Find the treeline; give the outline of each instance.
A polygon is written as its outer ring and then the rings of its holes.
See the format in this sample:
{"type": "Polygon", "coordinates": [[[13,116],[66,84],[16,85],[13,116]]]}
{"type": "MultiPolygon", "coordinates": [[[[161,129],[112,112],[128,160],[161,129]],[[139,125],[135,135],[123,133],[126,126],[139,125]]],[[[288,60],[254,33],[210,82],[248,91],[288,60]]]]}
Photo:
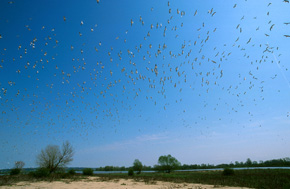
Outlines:
{"type": "Polygon", "coordinates": [[[235,163],[223,164],[214,165],[210,164],[200,164],[202,165],[194,164],[190,165],[184,164],[178,169],[184,170],[191,169],[204,169],[223,168],[231,168],[250,167],[290,167],[290,158],[288,157],[286,158],[276,159],[264,161],[252,161],[249,157],[245,162],[241,162],[235,161],[235,163]]]}
{"type": "MultiPolygon", "coordinates": [[[[216,165],[210,164],[189,164],[191,165],[186,164],[180,165],[177,169],[181,170],[196,169],[203,169],[224,168],[228,168],[257,167],[290,167],[290,158],[288,157],[286,158],[276,159],[264,161],[252,161],[249,157],[245,162],[241,162],[235,161],[234,163],[232,162],[228,164],[220,164],[216,165]]],[[[104,166],[106,167],[101,167],[94,169],[97,171],[127,171],[133,167],[129,167],[121,166],[123,167],[115,166],[104,166]]],[[[154,166],[149,166],[143,165],[142,171],[156,171],[158,167],[154,166]]]]}
{"type": "MultiPolygon", "coordinates": [[[[122,167],[116,166],[104,166],[106,167],[101,167],[94,169],[97,171],[127,171],[133,167],[129,167],[121,166],[122,167]]],[[[149,166],[143,165],[142,170],[144,171],[148,171],[153,170],[153,167],[149,166]]]]}

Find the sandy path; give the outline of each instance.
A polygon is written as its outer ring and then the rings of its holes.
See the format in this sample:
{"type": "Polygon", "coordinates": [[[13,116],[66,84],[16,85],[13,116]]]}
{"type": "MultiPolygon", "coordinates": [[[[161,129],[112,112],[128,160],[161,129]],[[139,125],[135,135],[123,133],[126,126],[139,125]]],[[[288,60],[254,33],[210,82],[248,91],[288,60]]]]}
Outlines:
{"type": "MultiPolygon", "coordinates": [[[[74,181],[70,182],[65,180],[61,181],[45,182],[36,182],[32,183],[26,182],[20,182],[15,185],[11,186],[0,186],[0,189],[18,188],[29,189],[35,188],[40,189],[52,188],[59,189],[173,189],[177,188],[192,189],[209,189],[213,188],[226,189],[237,189],[242,187],[221,187],[210,185],[199,184],[179,183],[162,182],[160,181],[148,183],[142,182],[137,182],[131,179],[126,180],[124,179],[118,179],[107,181],[103,181],[98,177],[87,177],[89,178],[84,180],[78,181],[74,181]]],[[[245,189],[247,188],[242,188],[245,189]]]]}

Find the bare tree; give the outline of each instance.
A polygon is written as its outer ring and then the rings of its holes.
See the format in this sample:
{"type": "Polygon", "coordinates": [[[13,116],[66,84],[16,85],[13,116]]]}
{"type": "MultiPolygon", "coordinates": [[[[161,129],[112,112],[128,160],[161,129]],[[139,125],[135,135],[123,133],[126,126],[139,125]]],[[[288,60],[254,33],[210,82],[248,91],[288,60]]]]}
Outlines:
{"type": "Polygon", "coordinates": [[[15,163],[15,167],[16,169],[20,169],[20,170],[24,167],[25,163],[22,161],[16,161],[15,163]]]}
{"type": "Polygon", "coordinates": [[[42,168],[46,168],[48,169],[50,173],[54,172],[59,169],[64,167],[70,163],[73,160],[74,150],[70,143],[67,141],[63,143],[61,151],[58,145],[49,145],[44,149],[42,149],[40,154],[37,157],[37,164],[42,168]]]}

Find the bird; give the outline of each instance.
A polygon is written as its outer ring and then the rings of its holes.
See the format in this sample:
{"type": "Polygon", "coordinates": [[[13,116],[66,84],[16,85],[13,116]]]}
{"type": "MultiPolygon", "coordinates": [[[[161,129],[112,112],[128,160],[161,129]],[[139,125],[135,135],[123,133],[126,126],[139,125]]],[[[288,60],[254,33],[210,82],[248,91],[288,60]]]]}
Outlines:
{"type": "Polygon", "coordinates": [[[130,24],[131,22],[131,26],[132,26],[134,22],[133,22],[132,18],[130,24]]]}

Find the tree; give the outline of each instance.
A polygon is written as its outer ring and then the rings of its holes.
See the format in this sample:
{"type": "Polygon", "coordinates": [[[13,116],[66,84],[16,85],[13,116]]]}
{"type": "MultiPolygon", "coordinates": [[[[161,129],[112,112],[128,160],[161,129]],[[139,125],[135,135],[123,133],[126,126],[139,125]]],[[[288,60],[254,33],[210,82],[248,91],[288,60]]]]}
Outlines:
{"type": "Polygon", "coordinates": [[[176,169],[181,166],[181,164],[174,156],[173,158],[170,154],[168,155],[160,156],[158,160],[158,164],[160,164],[156,167],[161,171],[164,171],[168,173],[169,173],[173,170],[176,169]]]}
{"type": "Polygon", "coordinates": [[[140,174],[143,167],[142,163],[140,163],[142,162],[137,159],[135,159],[133,165],[133,170],[138,172],[136,173],[139,174],[140,174]]]}
{"type": "Polygon", "coordinates": [[[25,163],[22,161],[16,161],[15,164],[15,168],[20,169],[20,170],[24,167],[25,163]]]}
{"type": "Polygon", "coordinates": [[[60,169],[61,168],[63,168],[70,163],[73,159],[74,150],[70,143],[67,141],[63,143],[61,151],[58,145],[49,145],[44,149],[42,149],[40,154],[37,157],[37,164],[38,164],[40,168],[45,168],[49,170],[49,173],[52,173],[60,169]]]}
{"type": "Polygon", "coordinates": [[[23,161],[16,161],[13,169],[11,169],[10,174],[11,175],[16,175],[20,174],[21,171],[25,164],[23,161]]]}
{"type": "Polygon", "coordinates": [[[250,158],[247,158],[246,162],[244,163],[248,166],[251,166],[252,164],[252,162],[250,158]]]}

